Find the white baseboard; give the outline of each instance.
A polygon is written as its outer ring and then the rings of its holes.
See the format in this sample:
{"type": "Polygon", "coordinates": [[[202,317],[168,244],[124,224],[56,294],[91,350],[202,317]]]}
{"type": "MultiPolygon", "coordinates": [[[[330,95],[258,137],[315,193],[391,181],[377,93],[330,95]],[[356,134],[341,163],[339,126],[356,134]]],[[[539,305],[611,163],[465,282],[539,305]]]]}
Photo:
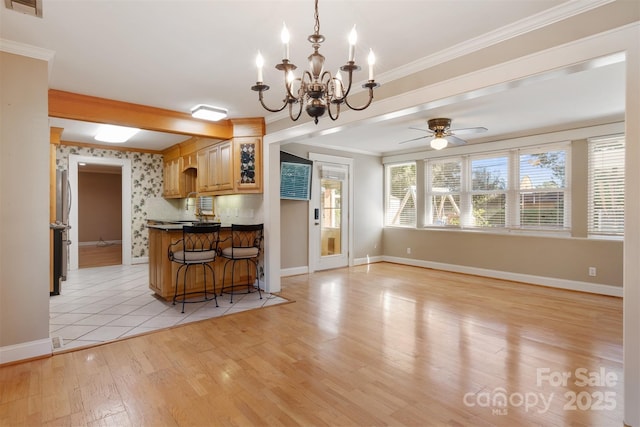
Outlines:
{"type": "Polygon", "coordinates": [[[146,257],[138,257],[132,258],[131,263],[132,265],[139,264],[144,264],[149,262],[149,260],[148,256],[146,257]]]}
{"type": "Polygon", "coordinates": [[[99,246],[99,244],[122,244],[122,240],[113,240],[109,241],[94,241],[78,242],[78,246],[99,246]]]}
{"type": "MultiPolygon", "coordinates": [[[[309,270],[308,266],[303,266],[299,267],[296,267],[284,269],[281,269],[281,277],[285,277],[305,274],[309,274],[309,270]]],[[[384,261],[383,256],[373,256],[375,257],[355,258],[353,264],[354,266],[367,264],[384,261]]]]}
{"type": "Polygon", "coordinates": [[[308,274],[309,272],[308,266],[304,266],[300,267],[296,267],[292,268],[282,269],[281,270],[280,276],[283,277],[293,276],[297,275],[308,274]]]}
{"type": "Polygon", "coordinates": [[[0,364],[3,364],[38,357],[50,355],[52,354],[52,343],[51,338],[45,338],[39,340],[28,342],[2,347],[0,347],[0,364]]]}
{"type": "Polygon", "coordinates": [[[427,268],[481,276],[513,281],[562,289],[619,297],[623,297],[623,288],[621,287],[603,284],[599,284],[547,277],[500,271],[464,266],[433,262],[398,257],[382,256],[384,261],[427,268]]]}
{"type": "MultiPolygon", "coordinates": [[[[513,281],[556,288],[612,296],[619,297],[623,297],[623,288],[616,286],[577,281],[540,276],[485,269],[473,267],[441,263],[406,258],[387,256],[374,256],[354,259],[354,266],[386,261],[394,263],[434,269],[513,281]]],[[[307,266],[290,268],[281,270],[281,277],[308,274],[309,270],[307,266]]]]}
{"type": "Polygon", "coordinates": [[[360,265],[364,265],[384,261],[384,257],[382,256],[366,256],[368,257],[354,259],[354,263],[352,264],[355,266],[360,265]]]}

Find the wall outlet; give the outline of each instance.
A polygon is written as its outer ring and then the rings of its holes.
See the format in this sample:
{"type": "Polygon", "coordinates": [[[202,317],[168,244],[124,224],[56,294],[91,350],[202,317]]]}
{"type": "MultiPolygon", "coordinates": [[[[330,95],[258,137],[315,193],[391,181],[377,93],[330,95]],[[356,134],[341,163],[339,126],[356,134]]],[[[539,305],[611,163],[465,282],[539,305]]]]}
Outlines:
{"type": "Polygon", "coordinates": [[[54,349],[58,349],[63,347],[63,338],[59,336],[55,336],[51,338],[52,342],[52,348],[54,349]]]}
{"type": "Polygon", "coordinates": [[[589,276],[594,277],[597,275],[597,271],[596,267],[589,267],[588,272],[589,276]]]}
{"type": "Polygon", "coordinates": [[[411,254],[411,249],[409,246],[406,250],[407,255],[408,254],[411,254]]]}

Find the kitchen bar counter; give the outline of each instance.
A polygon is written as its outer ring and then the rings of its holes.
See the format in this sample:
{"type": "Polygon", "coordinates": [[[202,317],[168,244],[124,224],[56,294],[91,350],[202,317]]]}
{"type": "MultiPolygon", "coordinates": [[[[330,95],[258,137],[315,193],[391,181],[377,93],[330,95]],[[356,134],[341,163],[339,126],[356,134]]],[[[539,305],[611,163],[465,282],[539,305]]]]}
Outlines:
{"type": "MultiPolygon", "coordinates": [[[[170,244],[182,239],[182,226],[191,222],[156,221],[150,220],[147,226],[149,230],[149,288],[165,300],[172,300],[175,292],[175,286],[176,274],[179,264],[171,262],[168,257],[168,249],[170,244]]],[[[202,267],[189,268],[186,292],[195,292],[204,290],[202,267]]],[[[246,284],[249,278],[250,284],[255,282],[255,273],[252,268],[249,269],[251,277],[247,278],[247,269],[245,263],[236,263],[235,280],[236,285],[246,284]]],[[[225,260],[218,257],[212,266],[216,276],[216,289],[218,294],[223,284],[223,271],[225,260]]],[[[219,248],[224,248],[231,245],[231,226],[221,227],[219,248]]],[[[230,286],[231,274],[231,269],[228,267],[226,285],[230,286]]],[[[206,279],[210,280],[210,274],[206,279]]],[[[180,279],[182,284],[182,276],[180,279]]]]}
{"type": "MultiPolygon", "coordinates": [[[[183,225],[206,224],[206,225],[213,224],[220,224],[213,221],[209,222],[205,221],[203,222],[196,220],[156,220],[147,220],[147,228],[154,228],[164,230],[182,230],[183,225]]],[[[221,230],[231,229],[231,224],[221,224],[221,230]]]]}

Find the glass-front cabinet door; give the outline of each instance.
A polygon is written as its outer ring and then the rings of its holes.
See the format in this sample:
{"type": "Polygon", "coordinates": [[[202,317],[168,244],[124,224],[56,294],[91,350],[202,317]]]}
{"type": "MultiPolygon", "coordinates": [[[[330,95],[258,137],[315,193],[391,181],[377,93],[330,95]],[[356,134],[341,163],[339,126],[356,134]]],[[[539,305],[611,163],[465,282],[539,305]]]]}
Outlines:
{"type": "Polygon", "coordinates": [[[238,137],[234,139],[234,148],[233,152],[234,160],[234,176],[235,182],[234,188],[236,192],[246,192],[257,193],[262,192],[262,138],[258,137],[238,137]]]}

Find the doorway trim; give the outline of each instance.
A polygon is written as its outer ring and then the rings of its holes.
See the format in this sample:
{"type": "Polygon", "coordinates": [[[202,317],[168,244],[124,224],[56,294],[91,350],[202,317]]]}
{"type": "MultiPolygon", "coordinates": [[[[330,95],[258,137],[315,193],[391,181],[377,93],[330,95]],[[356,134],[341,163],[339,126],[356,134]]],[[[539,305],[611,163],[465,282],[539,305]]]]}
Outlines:
{"type": "Polygon", "coordinates": [[[78,242],[78,225],[79,221],[77,197],[78,197],[78,163],[96,164],[122,167],[121,191],[122,203],[122,265],[131,265],[132,258],[131,253],[131,241],[132,237],[131,228],[131,160],[114,158],[84,156],[69,154],[68,170],[72,199],[69,221],[71,226],[70,233],[70,237],[71,243],[69,249],[70,270],[77,270],[79,265],[78,242]]]}
{"type": "MultiPolygon", "coordinates": [[[[347,166],[349,171],[347,182],[349,198],[348,203],[348,218],[347,222],[348,226],[348,266],[354,266],[353,241],[354,196],[353,187],[353,174],[354,176],[353,166],[354,160],[351,158],[313,153],[309,152],[309,157],[314,163],[313,167],[315,172],[316,162],[321,162],[332,163],[347,166]]],[[[308,219],[309,235],[308,259],[309,273],[316,271],[318,267],[319,249],[320,242],[315,238],[314,227],[316,227],[312,212],[313,210],[310,202],[308,219]]],[[[312,176],[312,186],[315,185],[313,181],[321,178],[318,176],[312,176]]]]}

